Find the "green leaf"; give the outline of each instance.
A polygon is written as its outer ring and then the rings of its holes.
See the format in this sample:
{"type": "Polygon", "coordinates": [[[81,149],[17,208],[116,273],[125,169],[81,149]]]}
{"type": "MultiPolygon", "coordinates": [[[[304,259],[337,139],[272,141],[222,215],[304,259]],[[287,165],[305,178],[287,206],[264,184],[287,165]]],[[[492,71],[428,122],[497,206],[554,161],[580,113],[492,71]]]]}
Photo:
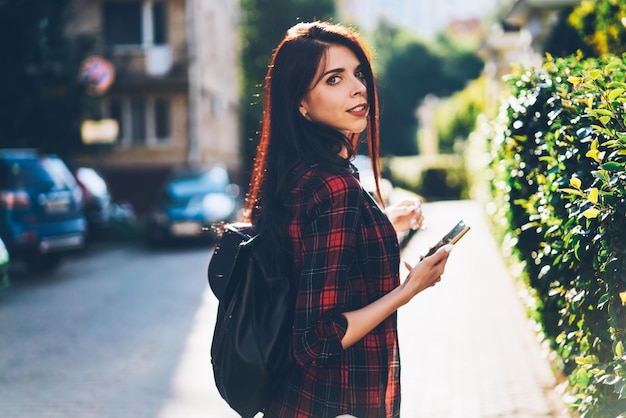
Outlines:
{"type": "Polygon", "coordinates": [[[599,299],[598,302],[598,308],[601,309],[602,309],[609,299],[609,294],[604,293],[599,299]]]}
{"type": "Polygon", "coordinates": [[[624,347],[622,341],[618,341],[615,345],[614,351],[617,357],[622,357],[624,354],[624,347]]]}
{"type": "Polygon", "coordinates": [[[611,116],[602,116],[599,118],[601,122],[605,125],[606,125],[610,122],[611,118],[611,116]]]}
{"type": "Polygon", "coordinates": [[[609,162],[602,164],[602,166],[601,166],[604,170],[611,171],[623,171],[624,169],[624,164],[616,162],[609,162]]]}
{"type": "Polygon", "coordinates": [[[571,177],[569,182],[571,186],[572,186],[576,189],[580,189],[582,184],[582,182],[579,178],[575,177],[571,177]]]}
{"type": "Polygon", "coordinates": [[[561,188],[563,189],[558,189],[559,192],[577,195],[580,196],[584,196],[584,195],[580,190],[569,188],[561,188]]]}
{"type": "Polygon", "coordinates": [[[609,110],[605,109],[594,109],[590,112],[596,114],[606,116],[611,116],[611,117],[615,114],[609,110]]]}
{"type": "Polygon", "coordinates": [[[585,357],[579,356],[575,358],[575,362],[579,365],[586,365],[587,363],[587,359],[585,357]]]}
{"type": "Polygon", "coordinates": [[[600,170],[593,172],[594,177],[595,177],[604,183],[609,183],[610,179],[610,177],[607,172],[606,170],[600,170]]]}
{"type": "Polygon", "coordinates": [[[600,70],[594,69],[595,70],[590,70],[588,73],[589,77],[594,80],[598,79],[602,73],[601,72],[600,70]]]}
{"type": "Polygon", "coordinates": [[[588,219],[592,219],[597,218],[600,212],[598,209],[592,207],[586,210],[582,213],[583,216],[588,219]]]}
{"type": "Polygon", "coordinates": [[[604,381],[605,384],[610,385],[614,385],[620,381],[621,381],[621,377],[616,375],[610,375],[612,376],[607,376],[604,381]]]}
{"type": "Polygon", "coordinates": [[[617,88],[608,92],[608,97],[610,102],[614,101],[619,97],[623,95],[625,91],[625,89],[621,88],[617,88]]]}

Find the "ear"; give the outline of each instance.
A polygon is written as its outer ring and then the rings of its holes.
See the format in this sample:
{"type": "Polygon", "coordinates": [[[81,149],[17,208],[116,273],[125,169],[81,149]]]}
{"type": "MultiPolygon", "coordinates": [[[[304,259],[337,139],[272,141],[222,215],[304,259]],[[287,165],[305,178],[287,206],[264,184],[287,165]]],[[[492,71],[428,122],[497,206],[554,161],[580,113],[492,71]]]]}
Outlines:
{"type": "Polygon", "coordinates": [[[308,108],[305,102],[303,102],[305,101],[301,102],[299,107],[299,111],[304,118],[310,121],[311,121],[311,119],[309,115],[308,108]]]}

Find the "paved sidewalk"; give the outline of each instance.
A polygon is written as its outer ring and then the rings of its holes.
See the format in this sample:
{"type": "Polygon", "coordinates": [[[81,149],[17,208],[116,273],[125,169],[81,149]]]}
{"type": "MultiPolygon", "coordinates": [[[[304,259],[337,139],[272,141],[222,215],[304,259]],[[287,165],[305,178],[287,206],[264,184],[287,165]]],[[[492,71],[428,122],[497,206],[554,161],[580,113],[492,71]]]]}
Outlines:
{"type": "MultiPolygon", "coordinates": [[[[402,418],[509,418],[568,417],[554,388],[556,382],[541,346],[530,327],[516,289],[503,263],[480,206],[473,201],[430,202],[424,205],[427,228],[411,237],[403,252],[403,258],[413,263],[462,217],[472,228],[453,250],[442,282],[421,294],[399,311],[400,345],[402,364],[402,418]]],[[[224,418],[237,417],[220,397],[213,383],[209,361],[210,333],[214,325],[216,301],[207,285],[203,305],[197,313],[196,320],[172,386],[174,395],[162,408],[158,418],[186,418],[199,417],[224,418]]]]}
{"type": "Polygon", "coordinates": [[[528,322],[514,283],[503,263],[481,207],[473,201],[431,202],[424,205],[427,228],[413,236],[403,251],[403,258],[410,262],[416,260],[461,218],[472,228],[453,249],[442,281],[432,288],[428,289],[399,311],[399,326],[402,367],[402,417],[455,418],[479,418],[568,417],[555,388],[556,381],[546,357],[528,322]]]}

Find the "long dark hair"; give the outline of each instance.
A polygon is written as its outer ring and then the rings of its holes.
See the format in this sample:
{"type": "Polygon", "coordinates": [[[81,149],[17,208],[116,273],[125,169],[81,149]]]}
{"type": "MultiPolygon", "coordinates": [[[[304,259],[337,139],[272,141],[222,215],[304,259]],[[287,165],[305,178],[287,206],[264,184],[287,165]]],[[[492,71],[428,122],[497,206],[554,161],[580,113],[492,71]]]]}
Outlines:
{"type": "Polygon", "coordinates": [[[259,232],[268,231],[278,239],[281,224],[285,211],[286,185],[295,163],[303,162],[309,165],[318,165],[334,172],[350,171],[348,161],[355,153],[355,148],[359,133],[350,138],[330,127],[309,121],[300,114],[298,106],[307,93],[328,48],[332,45],[345,46],[353,52],[360,63],[366,83],[369,112],[366,132],[369,151],[375,178],[379,177],[379,150],[378,101],[375,83],[368,50],[356,32],[342,25],[316,21],[309,23],[300,23],[290,28],[273,54],[264,83],[264,109],[260,137],[250,183],[243,221],[254,222],[259,232]],[[348,153],[348,159],[340,156],[339,152],[344,146],[348,153]]]}

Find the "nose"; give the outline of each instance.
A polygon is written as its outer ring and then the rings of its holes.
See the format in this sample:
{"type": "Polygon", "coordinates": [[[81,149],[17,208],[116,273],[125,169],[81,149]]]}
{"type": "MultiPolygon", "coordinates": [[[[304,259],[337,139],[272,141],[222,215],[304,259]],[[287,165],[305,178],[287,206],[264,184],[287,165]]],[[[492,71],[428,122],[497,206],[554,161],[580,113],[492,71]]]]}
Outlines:
{"type": "Polygon", "coordinates": [[[353,95],[356,95],[355,96],[360,94],[365,95],[365,94],[367,90],[366,84],[364,80],[360,78],[355,76],[353,79],[354,86],[353,87],[353,95]]]}

